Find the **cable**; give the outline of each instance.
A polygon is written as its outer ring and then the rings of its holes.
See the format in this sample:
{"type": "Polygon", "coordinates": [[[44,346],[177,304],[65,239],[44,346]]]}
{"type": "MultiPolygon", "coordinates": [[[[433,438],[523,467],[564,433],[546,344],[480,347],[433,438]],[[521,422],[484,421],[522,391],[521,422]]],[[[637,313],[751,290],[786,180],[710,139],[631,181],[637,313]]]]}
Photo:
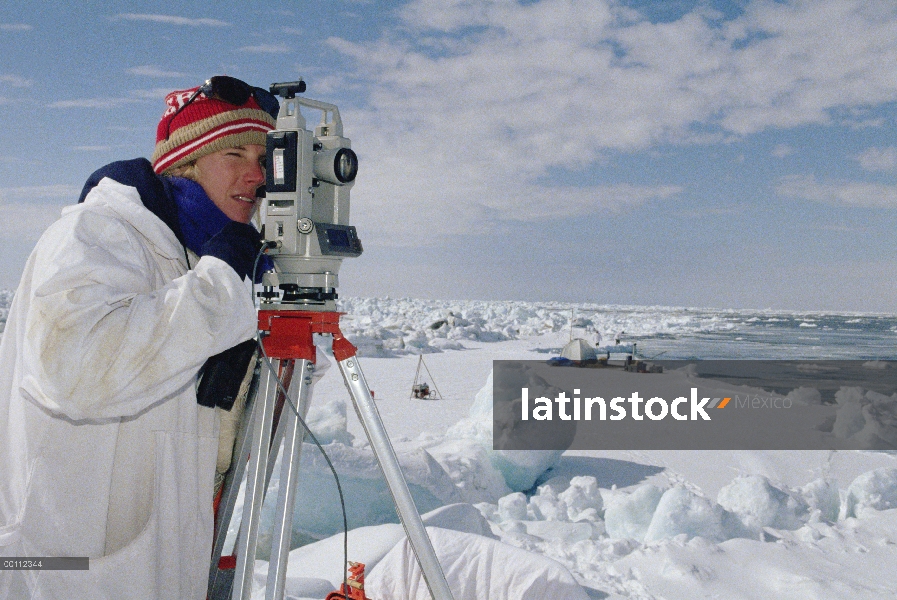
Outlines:
{"type": "MultiPolygon", "coordinates": [[[[301,425],[321,453],[333,475],[337,488],[343,519],[343,549],[344,553],[343,572],[344,576],[343,583],[343,598],[347,600],[349,591],[347,570],[348,566],[348,523],[344,496],[337,472],[328,455],[299,412],[288,391],[281,380],[265,350],[262,341],[261,330],[257,330],[256,339],[260,354],[264,363],[276,380],[278,389],[301,425]]],[[[253,305],[256,306],[256,298],[254,292],[254,283],[259,262],[267,249],[275,247],[275,242],[266,242],[258,252],[253,265],[251,281],[253,282],[253,288],[251,292],[253,305]]]]}

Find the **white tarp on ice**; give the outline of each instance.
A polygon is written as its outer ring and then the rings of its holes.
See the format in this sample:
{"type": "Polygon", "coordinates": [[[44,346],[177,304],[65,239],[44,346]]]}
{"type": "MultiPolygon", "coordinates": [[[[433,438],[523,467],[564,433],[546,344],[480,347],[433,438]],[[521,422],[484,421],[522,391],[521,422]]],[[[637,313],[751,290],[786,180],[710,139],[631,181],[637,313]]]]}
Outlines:
{"type": "MultiPolygon", "coordinates": [[[[589,600],[587,594],[563,565],[546,557],[482,536],[433,527],[426,527],[444,571],[455,600],[544,600],[550,598],[562,598],[566,600],[589,600]]],[[[366,594],[372,598],[389,598],[393,600],[430,600],[431,597],[409,542],[405,539],[391,550],[370,573],[365,582],[366,594]]]]}
{"type": "MultiPolygon", "coordinates": [[[[285,585],[288,598],[323,598],[328,593],[338,588],[343,579],[343,534],[339,534],[293,550],[289,554],[285,585]]],[[[390,523],[358,528],[348,531],[349,560],[366,564],[368,574],[390,551],[405,538],[405,533],[401,525],[390,523]]],[[[422,516],[424,526],[450,529],[470,535],[495,539],[488,522],[475,507],[469,504],[459,503],[441,507],[422,516]]],[[[258,560],[256,564],[254,598],[264,598],[263,588],[266,584],[269,562],[258,560]]]]}

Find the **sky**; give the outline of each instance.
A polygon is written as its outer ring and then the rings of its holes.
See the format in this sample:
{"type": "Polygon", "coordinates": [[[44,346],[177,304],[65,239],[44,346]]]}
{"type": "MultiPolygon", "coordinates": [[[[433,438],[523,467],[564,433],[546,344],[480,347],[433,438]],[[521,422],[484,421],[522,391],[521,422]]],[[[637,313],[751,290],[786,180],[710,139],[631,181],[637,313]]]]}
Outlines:
{"type": "Polygon", "coordinates": [[[0,288],[14,289],[36,240],[65,205],[73,204],[90,172],[115,160],[151,155],[166,92],[196,86],[213,74],[229,74],[259,86],[304,77],[307,97],[337,104],[360,163],[350,210],[366,252],[342,263],[339,292],[344,296],[376,296],[835,311],[897,312],[897,5],[891,0],[733,1],[649,0],[368,0],[232,2],[118,2],[42,3],[7,0],[0,10],[0,288]]]}

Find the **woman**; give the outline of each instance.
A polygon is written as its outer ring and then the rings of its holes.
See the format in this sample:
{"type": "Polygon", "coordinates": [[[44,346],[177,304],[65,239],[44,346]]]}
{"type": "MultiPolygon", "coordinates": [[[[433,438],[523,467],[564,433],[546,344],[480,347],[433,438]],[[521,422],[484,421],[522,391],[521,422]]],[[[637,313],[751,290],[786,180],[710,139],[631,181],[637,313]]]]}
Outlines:
{"type": "Polygon", "coordinates": [[[27,263],[9,315],[0,352],[0,556],[90,556],[88,571],[0,571],[0,598],[205,598],[213,526],[211,503],[219,438],[219,409],[197,404],[196,377],[207,359],[255,336],[256,314],[245,278],[252,269],[261,238],[249,222],[257,206],[256,191],[262,185],[265,136],[275,125],[276,99],[233,78],[215,77],[199,87],[168,94],[151,163],[145,159],[113,163],[90,176],[78,205],[64,209],[62,217],[45,232],[27,263]]]}

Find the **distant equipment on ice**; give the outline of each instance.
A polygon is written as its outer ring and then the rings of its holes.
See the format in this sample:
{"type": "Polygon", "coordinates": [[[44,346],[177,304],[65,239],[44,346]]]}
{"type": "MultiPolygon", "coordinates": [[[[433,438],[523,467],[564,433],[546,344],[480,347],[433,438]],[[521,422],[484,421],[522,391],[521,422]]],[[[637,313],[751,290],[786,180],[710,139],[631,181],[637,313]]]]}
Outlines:
{"type": "Polygon", "coordinates": [[[550,359],[547,363],[557,366],[592,367],[600,367],[621,366],[624,370],[636,373],[663,373],[663,367],[643,360],[639,360],[636,351],[636,343],[632,342],[630,347],[619,345],[624,333],[623,330],[614,337],[615,345],[605,348],[607,355],[599,358],[597,350],[583,338],[573,338],[573,327],[571,326],[570,340],[561,350],[561,355],[550,359]],[[611,353],[618,354],[624,350],[628,350],[625,360],[619,362],[611,361],[611,353]]]}
{"type": "Polygon", "coordinates": [[[410,397],[409,398],[436,400],[442,400],[443,398],[439,392],[434,379],[424,361],[423,355],[419,355],[419,359],[410,397]],[[424,371],[427,377],[422,376],[424,371]]]}
{"type": "Polygon", "coordinates": [[[561,351],[561,357],[579,364],[586,363],[592,363],[597,362],[598,358],[595,349],[586,341],[580,338],[576,338],[567,343],[561,351]]]}

